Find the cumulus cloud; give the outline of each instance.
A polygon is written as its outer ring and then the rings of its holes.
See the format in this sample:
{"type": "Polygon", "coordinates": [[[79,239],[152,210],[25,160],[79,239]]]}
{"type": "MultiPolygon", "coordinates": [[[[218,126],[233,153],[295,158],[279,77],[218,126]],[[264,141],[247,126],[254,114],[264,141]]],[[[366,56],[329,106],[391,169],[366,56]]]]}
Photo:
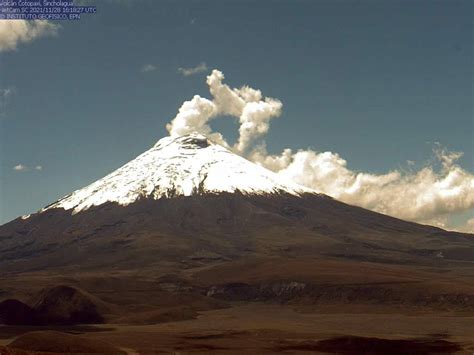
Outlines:
{"type": "Polygon", "coordinates": [[[43,166],[41,165],[37,165],[33,168],[31,169],[26,165],[20,163],[20,164],[15,165],[13,168],[14,171],[21,172],[26,172],[32,170],[41,171],[43,170],[43,166]]]}
{"type": "Polygon", "coordinates": [[[23,172],[28,170],[27,166],[26,166],[22,164],[18,164],[13,167],[13,169],[14,171],[23,172]]]}
{"type": "Polygon", "coordinates": [[[0,90],[0,94],[2,97],[2,98],[6,99],[11,96],[12,92],[13,92],[12,88],[8,88],[0,90]]]}
{"type": "Polygon", "coordinates": [[[318,152],[311,150],[302,150],[295,152],[287,149],[279,155],[267,155],[265,149],[261,148],[253,152],[250,158],[254,161],[276,172],[281,176],[329,195],[339,200],[404,219],[446,227],[448,223],[448,216],[453,213],[461,212],[474,208],[474,175],[456,164],[459,154],[444,150],[435,149],[435,155],[442,164],[442,169],[438,170],[433,166],[428,166],[416,171],[408,173],[396,170],[383,174],[375,174],[353,171],[347,167],[347,161],[336,153],[330,152],[318,152]]]}
{"type": "Polygon", "coordinates": [[[201,62],[201,63],[194,67],[187,68],[183,68],[183,67],[178,68],[178,72],[185,76],[189,76],[204,72],[205,72],[208,70],[207,66],[205,62],[201,62]]]}
{"type": "Polygon", "coordinates": [[[474,234],[474,218],[471,218],[466,221],[465,225],[464,225],[457,229],[461,232],[472,233],[474,234]]]}
{"type": "Polygon", "coordinates": [[[349,168],[346,160],[335,152],[320,152],[310,149],[303,149],[296,151],[286,148],[279,154],[269,154],[266,148],[264,138],[269,130],[271,120],[281,114],[282,104],[279,100],[272,98],[264,98],[261,91],[246,86],[239,88],[232,88],[223,83],[224,74],[216,69],[206,79],[212,99],[204,98],[198,95],[183,103],[177,115],[167,126],[170,135],[179,136],[195,132],[203,134],[254,162],[275,172],[283,178],[288,179],[345,202],[404,219],[449,228],[449,217],[453,214],[474,209],[474,174],[463,169],[457,162],[463,153],[449,151],[436,142],[433,151],[435,162],[415,171],[414,162],[410,160],[408,170],[395,170],[382,174],[355,171],[349,168]],[[239,139],[231,146],[219,132],[214,132],[208,123],[219,116],[234,117],[239,120],[239,139]]]}
{"type": "Polygon", "coordinates": [[[27,43],[41,37],[56,35],[59,28],[59,26],[50,22],[41,20],[28,21],[26,20],[0,20],[0,52],[11,51],[16,49],[19,43],[27,43]]]}
{"type": "Polygon", "coordinates": [[[147,64],[143,66],[142,67],[140,71],[143,73],[151,72],[157,70],[157,67],[155,65],[151,64],[147,64]]]}

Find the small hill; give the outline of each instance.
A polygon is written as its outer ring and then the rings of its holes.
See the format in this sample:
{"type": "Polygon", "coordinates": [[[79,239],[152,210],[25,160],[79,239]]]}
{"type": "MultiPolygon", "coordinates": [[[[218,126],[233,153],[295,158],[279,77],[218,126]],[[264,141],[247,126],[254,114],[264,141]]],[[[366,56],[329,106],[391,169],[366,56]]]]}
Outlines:
{"type": "MultiPolygon", "coordinates": [[[[0,324],[13,325],[31,325],[35,323],[36,319],[34,310],[26,304],[18,300],[14,299],[8,299],[0,303],[0,324]]],[[[1,352],[0,350],[0,354],[4,354],[1,352]]]]}
{"type": "Polygon", "coordinates": [[[104,319],[102,312],[106,311],[107,307],[104,302],[83,290],[69,286],[61,285],[45,289],[41,291],[33,308],[40,324],[53,325],[92,324],[103,323],[104,319]]]}

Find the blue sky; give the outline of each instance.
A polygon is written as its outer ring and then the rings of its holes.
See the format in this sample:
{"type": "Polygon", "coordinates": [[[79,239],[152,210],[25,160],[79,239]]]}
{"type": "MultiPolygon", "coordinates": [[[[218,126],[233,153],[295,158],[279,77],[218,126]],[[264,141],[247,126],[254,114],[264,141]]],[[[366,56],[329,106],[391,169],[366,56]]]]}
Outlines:
{"type": "MultiPolygon", "coordinates": [[[[284,104],[281,115],[271,121],[271,127],[265,138],[269,154],[278,154],[285,148],[335,152],[347,161],[347,167],[353,172],[385,174],[391,171],[418,170],[426,166],[439,167],[432,150],[440,146],[452,151],[465,153],[456,161],[469,178],[474,169],[473,88],[473,3],[469,1],[157,1],[97,1],[98,13],[76,22],[61,22],[56,35],[45,35],[0,51],[0,88],[3,93],[1,118],[1,180],[0,223],[37,210],[62,196],[103,176],[138,155],[167,134],[165,126],[176,114],[182,103],[197,94],[210,98],[206,77],[215,67],[223,72],[230,87],[250,86],[261,90],[265,96],[277,98],[284,104]],[[177,69],[196,67],[205,62],[206,70],[186,76],[177,69]],[[14,170],[20,164],[26,168],[14,170]]],[[[238,119],[214,119],[210,126],[234,143],[238,136],[238,119]]],[[[464,201],[464,207],[438,217],[448,217],[450,225],[461,225],[474,216],[471,203],[464,201]]]]}

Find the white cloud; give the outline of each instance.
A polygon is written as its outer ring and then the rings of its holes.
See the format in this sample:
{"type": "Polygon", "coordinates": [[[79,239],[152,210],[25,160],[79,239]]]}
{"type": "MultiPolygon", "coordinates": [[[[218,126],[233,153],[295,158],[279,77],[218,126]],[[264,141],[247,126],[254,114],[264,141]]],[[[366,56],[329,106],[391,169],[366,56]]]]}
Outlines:
{"type": "Polygon", "coordinates": [[[11,96],[12,92],[12,88],[8,88],[0,90],[0,95],[5,99],[6,99],[11,96]]]}
{"type": "Polygon", "coordinates": [[[447,218],[449,214],[461,212],[474,208],[474,175],[457,165],[453,153],[445,151],[434,152],[444,167],[439,171],[433,166],[425,167],[417,171],[407,173],[397,170],[392,171],[385,174],[374,174],[350,170],[347,166],[347,162],[336,153],[328,152],[318,152],[310,150],[301,150],[294,153],[290,150],[286,150],[282,154],[275,156],[267,155],[264,149],[253,151],[251,159],[275,171],[281,176],[317,190],[345,202],[404,219],[446,227],[448,222],[447,218]]]}
{"type": "Polygon", "coordinates": [[[213,70],[206,80],[213,100],[197,96],[182,105],[177,115],[167,126],[170,135],[183,135],[195,132],[201,133],[253,161],[274,171],[281,176],[294,181],[345,202],[408,220],[445,227],[449,226],[449,216],[474,209],[474,175],[456,163],[463,153],[447,151],[437,142],[433,151],[436,162],[441,164],[439,168],[432,164],[415,171],[413,160],[408,162],[409,171],[395,170],[382,174],[355,171],[348,168],[346,160],[335,152],[320,152],[310,149],[294,151],[288,148],[275,155],[268,154],[263,138],[269,129],[271,119],[280,116],[282,105],[279,100],[271,98],[263,98],[261,91],[246,86],[236,89],[222,83],[224,76],[219,70],[213,70]],[[231,147],[221,133],[212,131],[209,122],[220,115],[237,117],[240,124],[238,141],[231,147]]]}
{"type": "Polygon", "coordinates": [[[33,168],[31,169],[26,165],[20,163],[20,164],[15,165],[13,168],[14,171],[21,172],[26,172],[32,170],[41,171],[43,170],[43,166],[41,165],[37,165],[33,168]]]}
{"type": "Polygon", "coordinates": [[[143,73],[155,71],[157,70],[157,67],[155,65],[151,64],[147,64],[145,65],[141,68],[141,72],[143,73]]]}
{"type": "Polygon", "coordinates": [[[14,170],[19,172],[23,172],[28,170],[27,166],[26,166],[22,164],[18,164],[14,166],[13,169],[14,170]]]}
{"type": "Polygon", "coordinates": [[[200,64],[194,67],[186,68],[181,68],[183,67],[178,68],[178,72],[185,76],[188,76],[197,74],[202,72],[206,72],[208,70],[207,66],[205,62],[201,62],[200,64]]]}
{"type": "Polygon", "coordinates": [[[13,89],[11,88],[7,88],[5,89],[0,89],[0,116],[4,116],[5,114],[6,108],[8,104],[9,100],[13,93],[13,89]]]}
{"type": "Polygon", "coordinates": [[[47,21],[39,20],[30,21],[24,20],[0,20],[0,52],[5,51],[11,51],[16,49],[19,43],[27,43],[41,37],[51,36],[56,35],[60,26],[47,21]]]}
{"type": "Polygon", "coordinates": [[[470,218],[472,219],[467,220],[465,225],[461,226],[462,227],[457,228],[458,231],[468,233],[473,233],[474,235],[474,218],[470,218]]]}

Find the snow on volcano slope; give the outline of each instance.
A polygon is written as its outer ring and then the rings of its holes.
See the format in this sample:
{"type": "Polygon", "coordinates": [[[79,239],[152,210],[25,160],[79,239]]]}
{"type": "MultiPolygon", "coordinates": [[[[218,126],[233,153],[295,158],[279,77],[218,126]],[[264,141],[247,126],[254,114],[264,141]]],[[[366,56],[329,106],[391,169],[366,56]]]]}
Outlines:
{"type": "Polygon", "coordinates": [[[160,140],[149,150],[110,174],[86,187],[76,191],[43,209],[62,208],[68,210],[72,209],[76,213],[107,202],[115,202],[121,205],[127,205],[143,197],[157,199],[165,197],[188,196],[207,193],[232,192],[238,191],[244,194],[268,194],[284,192],[298,196],[304,193],[317,193],[314,190],[283,180],[274,173],[239,156],[222,146],[212,142],[204,136],[196,134],[179,137],[166,137],[160,140]]]}

